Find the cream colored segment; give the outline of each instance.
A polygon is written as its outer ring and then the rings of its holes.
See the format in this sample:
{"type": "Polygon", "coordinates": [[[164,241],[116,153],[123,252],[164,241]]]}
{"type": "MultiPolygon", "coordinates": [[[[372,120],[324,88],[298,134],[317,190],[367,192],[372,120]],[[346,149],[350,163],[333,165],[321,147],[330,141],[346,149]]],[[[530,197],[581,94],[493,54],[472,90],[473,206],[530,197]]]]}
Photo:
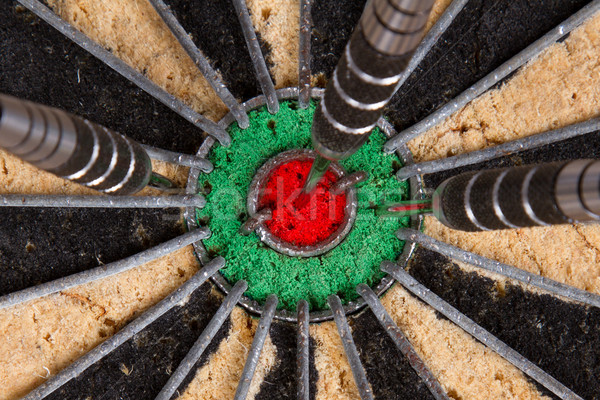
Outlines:
{"type": "Polygon", "coordinates": [[[247,0],[247,5],[254,25],[262,40],[270,45],[271,51],[266,57],[277,89],[286,87],[297,86],[298,82],[299,27],[300,11],[300,0],[247,0]]]}
{"type": "Polygon", "coordinates": [[[545,399],[520,371],[448,320],[438,318],[434,310],[410,295],[404,288],[397,284],[382,298],[382,303],[397,324],[404,332],[426,364],[439,381],[451,398],[461,399],[545,399]]]}
{"type": "MultiPolygon", "coordinates": [[[[189,167],[182,166],[159,161],[152,160],[152,171],[162,175],[170,179],[180,187],[185,188],[187,184],[187,181],[189,173],[189,167]]],[[[144,189],[140,194],[145,194],[148,189],[144,189]]],[[[154,193],[163,193],[157,190],[153,190],[154,193]]]]}
{"type": "Polygon", "coordinates": [[[430,13],[429,18],[425,26],[424,32],[428,32],[435,23],[443,13],[446,9],[452,2],[454,0],[437,0],[434,4],[430,13]]]}
{"type": "Polygon", "coordinates": [[[96,191],[58,177],[48,172],[43,171],[0,149],[0,193],[5,194],[69,194],[78,195],[101,194],[96,191]]]}
{"type": "MultiPolygon", "coordinates": [[[[460,110],[439,126],[431,130],[421,137],[408,143],[416,161],[431,160],[468,152],[585,120],[600,115],[600,63],[597,58],[597,49],[600,45],[600,15],[575,30],[563,43],[557,43],[523,68],[502,87],[489,91],[460,110]]],[[[600,293],[600,248],[595,244],[600,243],[600,228],[597,224],[556,226],[487,232],[468,233],[455,231],[447,228],[429,216],[425,224],[425,232],[435,238],[483,256],[595,293],[600,293]]]]}
{"type": "MultiPolygon", "coordinates": [[[[49,4],[57,14],[119,57],[167,91],[178,98],[198,112],[214,120],[220,119],[226,113],[226,108],[171,33],[150,4],[144,0],[48,0],[49,4]]],[[[177,132],[165,132],[165,134],[177,134],[177,132]]]]}
{"type": "Polygon", "coordinates": [[[425,233],[437,239],[472,252],[581,289],[600,294],[600,224],[591,224],[562,225],[551,227],[542,227],[470,233],[457,231],[447,228],[432,217],[427,217],[425,224],[425,233]]]}
{"type": "MultiPolygon", "coordinates": [[[[199,269],[192,248],[188,246],[160,259],[130,271],[96,282],[0,311],[0,400],[10,400],[19,398],[115,333],[128,322],[172,292],[194,274],[199,269]]],[[[143,238],[144,232],[139,230],[138,235],[143,238]]]]}
{"type": "Polygon", "coordinates": [[[498,89],[490,90],[464,107],[441,124],[420,137],[408,143],[416,162],[432,160],[469,152],[578,122],[600,115],[600,63],[597,56],[597,50],[600,46],[600,15],[597,15],[585,24],[573,31],[565,41],[551,46],[537,58],[518,71],[514,76],[498,89]]]}
{"type": "Polygon", "coordinates": [[[352,373],[349,363],[347,358],[336,326],[334,321],[317,324],[310,325],[310,334],[315,342],[314,359],[315,367],[318,373],[318,379],[316,382],[316,400],[354,400],[360,398],[352,373]]]}
{"type": "MultiPolygon", "coordinates": [[[[240,308],[236,306],[231,315],[231,327],[228,335],[220,344],[216,352],[211,355],[208,362],[197,371],[194,378],[178,398],[180,400],[214,400],[233,399],[249,352],[258,323],[256,319],[252,318],[240,308]]],[[[276,349],[268,335],[251,385],[247,400],[253,400],[258,392],[265,377],[276,364],[276,349]]]]}

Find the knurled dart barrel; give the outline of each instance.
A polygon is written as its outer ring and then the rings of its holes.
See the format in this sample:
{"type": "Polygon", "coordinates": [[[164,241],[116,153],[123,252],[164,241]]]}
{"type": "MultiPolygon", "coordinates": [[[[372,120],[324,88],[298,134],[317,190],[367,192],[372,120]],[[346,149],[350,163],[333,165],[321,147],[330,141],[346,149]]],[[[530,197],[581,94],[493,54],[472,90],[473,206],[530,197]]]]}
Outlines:
{"type": "Polygon", "coordinates": [[[136,193],[148,184],[152,171],[150,159],[141,145],[111,130],[60,110],[48,107],[0,94],[0,146],[15,155],[39,168],[108,194],[123,195],[136,193]]]}
{"type": "Polygon", "coordinates": [[[433,197],[433,206],[434,212],[440,221],[449,227],[467,231],[476,231],[550,225],[597,220],[600,201],[600,161],[588,160],[578,160],[569,162],[559,162],[511,168],[469,172],[447,179],[437,189],[433,197]]]}
{"type": "Polygon", "coordinates": [[[383,110],[393,95],[404,70],[422,37],[433,1],[375,0],[368,3],[362,17],[344,51],[329,83],[323,99],[314,114],[313,131],[313,145],[320,155],[333,160],[344,159],[356,151],[366,140],[382,114],[383,110]]]}

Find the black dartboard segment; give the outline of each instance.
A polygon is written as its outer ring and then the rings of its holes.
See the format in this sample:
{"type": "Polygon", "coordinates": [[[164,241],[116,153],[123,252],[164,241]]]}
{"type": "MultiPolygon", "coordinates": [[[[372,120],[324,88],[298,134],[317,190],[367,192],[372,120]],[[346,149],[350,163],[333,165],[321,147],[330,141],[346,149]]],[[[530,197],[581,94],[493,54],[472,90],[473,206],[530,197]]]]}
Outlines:
{"type": "Polygon", "coordinates": [[[98,209],[18,208],[0,207],[0,277],[0,296],[66,276],[125,258],[173,238],[183,233],[184,229],[181,223],[181,213],[179,209],[154,210],[150,209],[98,209]]]}
{"type": "MultiPolygon", "coordinates": [[[[296,397],[297,390],[296,357],[297,348],[296,341],[297,325],[290,323],[275,320],[272,324],[269,332],[271,340],[276,349],[276,354],[277,360],[274,368],[266,375],[264,380],[256,397],[256,400],[263,400],[292,398],[296,397]]],[[[314,367],[314,347],[311,353],[310,368],[311,377],[316,377],[316,370],[314,367]]],[[[311,393],[316,393],[316,380],[311,379],[311,393]]]]}
{"type": "Polygon", "coordinates": [[[600,399],[600,386],[597,381],[600,371],[600,326],[597,322],[600,317],[600,309],[565,301],[555,296],[527,291],[516,285],[508,284],[502,289],[498,289],[495,281],[472,272],[466,272],[444,256],[419,247],[409,265],[409,271],[412,276],[439,296],[479,324],[515,350],[585,399],[600,399]]]}
{"type": "MultiPolygon", "coordinates": [[[[152,399],[156,396],[191,348],[218,308],[222,300],[211,295],[212,283],[205,283],[192,294],[184,305],[173,308],[128,341],[46,398],[65,400],[74,399],[105,400],[120,399],[152,399]]],[[[227,334],[230,324],[226,322],[196,365],[203,365],[227,334]]]]}
{"type": "Polygon", "coordinates": [[[13,1],[1,1],[0,9],[0,92],[62,109],[109,127],[142,143],[170,150],[194,154],[204,138],[203,132],[179,116],[65,37],[46,23],[13,1]]]}
{"type": "Polygon", "coordinates": [[[473,0],[468,2],[417,68],[400,89],[389,104],[386,114],[399,131],[419,121],[452,99],[514,55],[573,14],[590,1],[583,0],[565,0],[543,1],[517,0],[508,2],[497,0],[473,0]]]}
{"type": "Polygon", "coordinates": [[[366,371],[367,378],[373,390],[374,398],[384,400],[417,399],[435,399],[428,388],[410,365],[407,358],[401,353],[387,333],[381,326],[372,311],[368,309],[356,316],[351,318],[352,335],[358,350],[361,361],[366,371]]]}
{"type": "MultiPolygon", "coordinates": [[[[232,326],[231,319],[227,318],[219,330],[200,358],[192,368],[189,373],[183,381],[177,391],[171,396],[171,400],[175,400],[179,397],[177,393],[183,393],[187,390],[189,385],[195,380],[198,370],[207,365],[211,356],[217,351],[220,344],[228,338],[232,326]]],[[[199,328],[199,325],[195,328],[194,329],[199,328]]]]}
{"type": "MultiPolygon", "coordinates": [[[[232,0],[167,0],[166,2],[175,13],[178,20],[187,32],[191,34],[195,43],[211,63],[213,67],[221,73],[225,84],[239,100],[244,101],[261,94],[251,60],[232,0]]],[[[268,60],[269,49],[267,44],[261,40],[260,34],[256,32],[258,37],[264,57],[268,60]]]]}
{"type": "Polygon", "coordinates": [[[440,172],[425,175],[423,181],[426,187],[435,188],[446,179],[452,176],[469,171],[477,171],[487,169],[499,168],[557,161],[567,161],[577,159],[600,159],[600,132],[594,132],[549,144],[532,149],[514,153],[510,155],[500,157],[487,161],[440,172]]]}
{"type": "MultiPolygon", "coordinates": [[[[312,5],[311,12],[313,23],[311,47],[311,54],[312,58],[311,67],[311,71],[313,75],[323,74],[328,80],[335,68],[345,46],[362,14],[366,1],[364,0],[315,0],[312,5]]],[[[323,87],[325,82],[321,82],[323,87]]]]}

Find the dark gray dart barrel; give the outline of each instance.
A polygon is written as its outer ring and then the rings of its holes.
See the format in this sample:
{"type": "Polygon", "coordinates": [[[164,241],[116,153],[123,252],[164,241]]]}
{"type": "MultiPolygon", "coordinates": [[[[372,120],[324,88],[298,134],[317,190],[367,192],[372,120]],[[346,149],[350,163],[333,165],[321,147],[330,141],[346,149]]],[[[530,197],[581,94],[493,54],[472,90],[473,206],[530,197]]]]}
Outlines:
{"type": "Polygon", "coordinates": [[[324,157],[331,160],[345,159],[354,153],[366,140],[382,114],[384,108],[396,90],[396,86],[413,53],[420,41],[434,0],[373,0],[368,2],[362,17],[351,38],[340,60],[326,89],[324,97],[315,113],[312,130],[313,147],[324,157]]]}
{"type": "Polygon", "coordinates": [[[0,147],[41,169],[108,194],[125,195],[136,193],[148,184],[152,171],[150,159],[141,145],[111,130],[60,110],[48,107],[0,94],[0,147]]]}
{"type": "Polygon", "coordinates": [[[511,168],[469,172],[447,179],[436,190],[433,196],[433,211],[437,218],[450,228],[466,231],[476,231],[539,226],[598,220],[600,213],[600,161],[592,160],[577,160],[568,162],[559,162],[511,168]]]}

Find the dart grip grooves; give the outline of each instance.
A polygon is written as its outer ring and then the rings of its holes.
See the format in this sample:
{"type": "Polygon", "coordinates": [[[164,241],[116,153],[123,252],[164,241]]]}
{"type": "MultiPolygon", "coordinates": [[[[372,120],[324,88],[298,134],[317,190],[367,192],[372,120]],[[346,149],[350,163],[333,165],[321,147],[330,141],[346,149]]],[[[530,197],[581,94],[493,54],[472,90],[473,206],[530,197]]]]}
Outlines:
{"type": "Polygon", "coordinates": [[[347,158],[362,146],[382,114],[383,110],[395,92],[396,86],[414,51],[421,39],[433,0],[374,0],[368,3],[360,21],[355,29],[329,82],[322,100],[314,115],[312,134],[314,148],[324,157],[337,160],[347,158]]]}
{"type": "Polygon", "coordinates": [[[600,161],[586,160],[567,161],[511,168],[469,172],[447,179],[437,189],[433,197],[433,205],[434,213],[442,223],[451,228],[466,231],[478,231],[560,224],[576,221],[597,220],[600,209],[600,161]]]}
{"type": "Polygon", "coordinates": [[[0,95],[0,146],[15,155],[39,168],[108,194],[124,195],[136,193],[148,184],[152,172],[150,160],[144,149],[137,143],[111,130],[60,110],[25,101],[4,95],[0,95]]]}

